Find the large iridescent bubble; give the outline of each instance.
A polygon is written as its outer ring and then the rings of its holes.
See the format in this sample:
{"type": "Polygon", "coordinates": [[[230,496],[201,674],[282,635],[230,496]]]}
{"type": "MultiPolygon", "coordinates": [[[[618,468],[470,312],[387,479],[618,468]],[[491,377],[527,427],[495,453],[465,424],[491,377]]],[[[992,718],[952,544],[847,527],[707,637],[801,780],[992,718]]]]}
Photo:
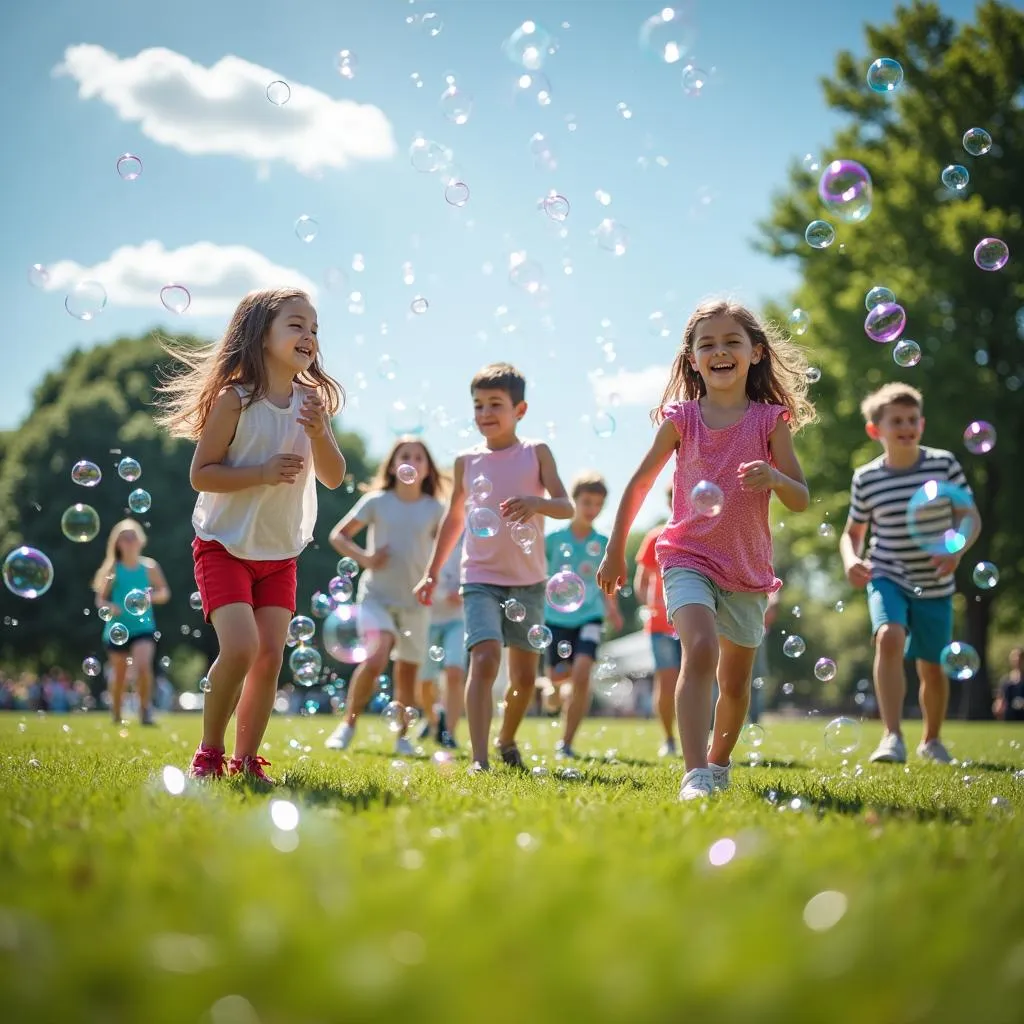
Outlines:
{"type": "Polygon", "coordinates": [[[825,167],[819,181],[819,197],[828,211],[844,222],[857,222],[865,220],[872,210],[873,184],[869,171],[859,163],[851,160],[834,160],[825,167]]]}

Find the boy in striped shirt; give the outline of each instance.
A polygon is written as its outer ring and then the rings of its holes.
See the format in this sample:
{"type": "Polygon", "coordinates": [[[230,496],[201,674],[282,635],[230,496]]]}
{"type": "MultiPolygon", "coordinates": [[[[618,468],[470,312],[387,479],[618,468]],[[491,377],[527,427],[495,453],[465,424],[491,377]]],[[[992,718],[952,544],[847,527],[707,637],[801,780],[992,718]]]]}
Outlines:
{"type": "MultiPolygon", "coordinates": [[[[920,445],[924,424],[922,394],[904,383],[888,383],[866,397],[861,406],[868,436],[882,444],[883,455],[854,470],[848,519],[839,544],[847,578],[855,587],[866,587],[875,648],[874,684],[885,733],[870,761],[904,763],[907,755],[900,722],[906,687],[903,658],[914,657],[920,682],[919,700],[923,719],[923,737],[916,751],[921,758],[947,764],[952,758],[939,737],[949,698],[949,681],[940,663],[941,651],[952,641],[954,570],[980,531],[980,520],[973,509],[967,543],[957,554],[931,555],[917,544],[908,529],[907,508],[912,495],[928,481],[948,482],[970,492],[963,470],[953,453],[920,445]],[[864,542],[870,529],[870,540],[864,557],[864,542]]],[[[949,526],[963,514],[951,511],[949,526]]]]}

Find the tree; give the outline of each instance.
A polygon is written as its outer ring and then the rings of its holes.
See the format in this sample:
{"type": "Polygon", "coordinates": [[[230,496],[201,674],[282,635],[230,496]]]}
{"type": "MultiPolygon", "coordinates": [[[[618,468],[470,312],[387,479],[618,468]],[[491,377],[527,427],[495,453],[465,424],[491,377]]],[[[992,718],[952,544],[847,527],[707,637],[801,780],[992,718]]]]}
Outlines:
{"type": "MultiPolygon", "coordinates": [[[[37,667],[54,663],[72,666],[99,651],[101,628],[93,604],[89,581],[101,562],[109,528],[128,514],[127,496],[134,487],[144,487],[152,494],[152,509],[139,517],[150,535],[147,552],[161,562],[172,591],[172,602],[156,610],[162,637],[161,651],[174,657],[176,647],[200,651],[209,658],[217,651],[214,634],[188,602],[195,589],[190,547],[193,536],[191,513],[196,498],[188,478],[193,445],[167,436],[152,423],[153,390],[159,372],[170,365],[156,335],[125,339],[69,355],[60,368],[46,375],[34,394],[32,410],[18,431],[3,434],[4,457],[0,475],[0,555],[23,543],[45,551],[55,567],[53,588],[37,600],[25,600],[0,587],[0,615],[11,622],[0,635],[0,663],[37,667]],[[61,534],[60,519],[66,507],[79,502],[91,505],[100,516],[100,534],[89,543],[72,543],[61,534]],[[85,458],[102,468],[103,480],[94,488],[79,487],[70,478],[71,465],[85,458]],[[122,455],[130,455],[142,465],[142,477],[131,485],[118,477],[117,466],[122,455]]],[[[355,503],[355,484],[368,478],[371,470],[362,438],[350,433],[338,435],[350,475],[337,491],[319,490],[319,515],[315,541],[299,559],[298,590],[300,610],[307,610],[312,591],[326,588],[338,559],[325,541],[331,527],[355,503]]],[[[196,680],[178,680],[182,685],[194,685],[196,680]]]]}
{"type": "MultiPolygon", "coordinates": [[[[866,28],[868,50],[862,59],[844,51],[837,56],[835,75],[822,83],[828,104],[849,119],[822,157],[857,160],[872,173],[874,208],[862,223],[837,224],[837,244],[819,251],[804,243],[804,229],[812,219],[829,219],[815,192],[818,175],[794,165],[786,193],[775,198],[770,218],[762,227],[761,248],[778,257],[798,260],[804,277],[793,303],[811,313],[813,323],[805,339],[823,376],[814,389],[821,422],[799,438],[798,446],[812,490],[839,529],[844,518],[851,470],[878,452],[865,435],[857,405],[865,392],[890,379],[903,379],[924,390],[927,424],[925,443],[954,450],[965,466],[986,528],[958,572],[958,635],[972,644],[983,659],[969,692],[970,715],[986,716],[991,698],[985,656],[991,627],[1018,625],[1024,608],[1024,535],[1014,524],[1014,514],[1024,503],[1024,475],[1019,470],[1024,432],[1024,349],[1024,216],[1024,13],[992,0],[978,6],[975,23],[958,26],[931,2],[898,7],[893,24],[866,28]],[[865,293],[878,283],[891,289],[908,313],[906,337],[917,340],[924,354],[917,367],[902,369],[894,363],[890,349],[872,342],[864,333],[865,293]],[[872,92],[864,82],[867,65],[878,56],[897,58],[906,73],[903,85],[890,95],[872,92]],[[985,273],[973,264],[973,249],[983,237],[998,237],[1009,245],[1011,261],[999,272],[985,273]],[[961,437],[967,424],[980,418],[996,425],[999,443],[988,455],[967,454],[961,437]],[[971,581],[971,567],[982,558],[997,563],[1002,577],[995,591],[979,591],[971,581]],[[973,158],[965,150],[961,138],[972,125],[987,128],[994,140],[990,153],[973,158]],[[944,187],[939,174],[950,163],[967,166],[972,180],[960,194],[944,187]]],[[[808,550],[821,518],[806,519],[788,535],[808,550]]],[[[831,554],[830,569],[838,573],[838,560],[831,554]]]]}

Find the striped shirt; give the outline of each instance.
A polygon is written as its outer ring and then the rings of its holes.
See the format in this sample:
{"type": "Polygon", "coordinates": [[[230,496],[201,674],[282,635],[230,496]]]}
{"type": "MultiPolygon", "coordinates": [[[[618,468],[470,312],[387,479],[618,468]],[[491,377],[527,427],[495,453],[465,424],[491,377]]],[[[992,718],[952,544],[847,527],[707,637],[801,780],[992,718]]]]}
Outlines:
{"type": "MultiPolygon", "coordinates": [[[[971,492],[962,468],[952,452],[921,446],[917,464],[905,469],[892,469],[886,465],[884,454],[855,470],[852,479],[849,517],[853,522],[868,524],[870,533],[867,555],[872,564],[872,575],[889,579],[922,598],[940,598],[952,595],[956,589],[953,575],[940,575],[931,564],[931,555],[914,540],[908,527],[907,511],[911,496],[928,481],[948,482],[971,492]]],[[[953,527],[952,507],[948,506],[944,528],[953,527]]],[[[941,524],[929,522],[929,533],[941,524]]]]}

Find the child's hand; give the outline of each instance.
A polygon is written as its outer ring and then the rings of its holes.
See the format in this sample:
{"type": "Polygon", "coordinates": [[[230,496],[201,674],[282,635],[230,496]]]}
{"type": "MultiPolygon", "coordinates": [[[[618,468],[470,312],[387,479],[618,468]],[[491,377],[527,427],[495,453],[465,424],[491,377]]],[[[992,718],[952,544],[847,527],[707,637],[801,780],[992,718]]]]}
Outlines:
{"type": "Polygon", "coordinates": [[[302,470],[304,462],[302,456],[288,453],[279,453],[268,460],[261,466],[261,479],[264,484],[275,485],[282,483],[293,483],[298,475],[302,470]]]}
{"type": "Polygon", "coordinates": [[[930,562],[940,576],[952,575],[958,567],[962,556],[962,552],[957,554],[937,555],[931,557],[930,562]]]}
{"type": "Polygon", "coordinates": [[[846,575],[849,582],[854,586],[860,588],[864,587],[870,582],[872,575],[872,564],[869,560],[858,559],[846,567],[846,575]]]}
{"type": "Polygon", "coordinates": [[[413,591],[416,598],[421,605],[428,606],[432,605],[432,595],[437,583],[431,575],[425,575],[415,587],[413,591]]]}
{"type": "Polygon", "coordinates": [[[606,552],[598,568],[596,576],[596,583],[606,595],[611,596],[626,583],[626,564],[624,555],[606,552]]]}
{"type": "Polygon", "coordinates": [[[368,552],[363,560],[364,568],[369,569],[379,569],[385,567],[390,557],[389,549],[387,545],[383,545],[370,553],[368,552]]]}
{"type": "Polygon", "coordinates": [[[740,464],[737,469],[737,475],[743,489],[750,491],[770,491],[775,487],[778,477],[777,471],[765,461],[755,461],[753,462],[740,464]]]}
{"type": "Polygon", "coordinates": [[[307,436],[313,440],[324,436],[328,428],[328,419],[325,408],[319,394],[314,391],[307,391],[304,395],[297,420],[303,427],[307,436]]]}
{"type": "Polygon", "coordinates": [[[537,514],[541,499],[535,496],[513,496],[500,503],[499,509],[503,518],[518,522],[522,522],[537,514]]]}

